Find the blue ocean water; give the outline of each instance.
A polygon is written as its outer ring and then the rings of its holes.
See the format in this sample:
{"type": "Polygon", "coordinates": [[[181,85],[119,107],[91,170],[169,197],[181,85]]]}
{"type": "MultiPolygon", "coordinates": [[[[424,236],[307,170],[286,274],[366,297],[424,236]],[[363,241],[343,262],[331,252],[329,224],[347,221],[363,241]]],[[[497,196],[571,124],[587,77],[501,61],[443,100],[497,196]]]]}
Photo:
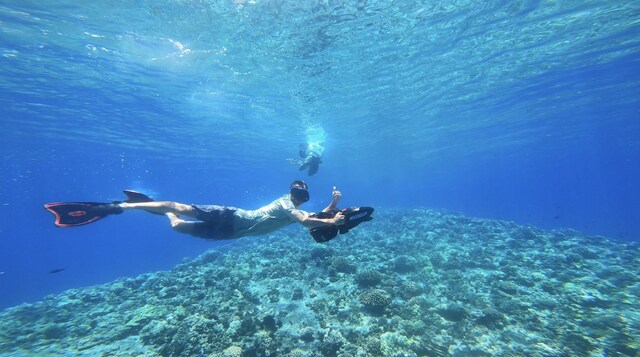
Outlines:
{"type": "Polygon", "coordinates": [[[564,227],[621,240],[640,241],[640,120],[640,5],[637,1],[579,2],[519,1],[457,2],[211,1],[124,1],[79,2],[75,1],[1,1],[0,6],[0,286],[0,308],[40,299],[44,295],[174,266],[186,256],[196,256],[211,247],[242,242],[209,242],[173,233],[164,218],[133,212],[75,229],[57,229],[42,204],[57,201],[108,201],[122,199],[121,189],[135,188],[161,199],[256,208],[283,194],[293,179],[304,179],[310,184],[312,200],[304,208],[314,212],[328,203],[334,184],[344,193],[343,204],[383,207],[427,207],[548,228],[564,227]],[[286,160],[296,158],[299,142],[320,141],[326,152],[318,174],[309,178],[286,160]]]}

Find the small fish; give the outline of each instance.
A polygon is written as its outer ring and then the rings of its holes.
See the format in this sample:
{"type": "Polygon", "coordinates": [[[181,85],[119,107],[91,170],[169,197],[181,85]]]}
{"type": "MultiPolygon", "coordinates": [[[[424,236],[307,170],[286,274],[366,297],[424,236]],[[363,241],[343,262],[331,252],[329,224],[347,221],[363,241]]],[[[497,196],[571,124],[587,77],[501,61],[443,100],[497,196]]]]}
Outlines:
{"type": "Polygon", "coordinates": [[[49,270],[49,274],[52,274],[61,272],[65,270],[65,268],[57,268],[55,269],[54,269],[50,271],[49,270]]]}
{"type": "Polygon", "coordinates": [[[5,274],[5,272],[0,272],[0,276],[1,275],[5,274]]]}

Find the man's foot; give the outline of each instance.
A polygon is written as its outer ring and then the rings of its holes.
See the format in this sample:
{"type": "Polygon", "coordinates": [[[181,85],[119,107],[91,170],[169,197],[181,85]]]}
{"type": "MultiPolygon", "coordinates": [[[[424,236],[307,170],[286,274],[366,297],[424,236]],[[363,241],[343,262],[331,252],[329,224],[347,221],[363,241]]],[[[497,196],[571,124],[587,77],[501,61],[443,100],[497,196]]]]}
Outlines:
{"type": "Polygon", "coordinates": [[[179,216],[172,212],[168,212],[164,214],[170,221],[172,225],[179,223],[185,221],[181,219],[180,220],[179,216]]]}

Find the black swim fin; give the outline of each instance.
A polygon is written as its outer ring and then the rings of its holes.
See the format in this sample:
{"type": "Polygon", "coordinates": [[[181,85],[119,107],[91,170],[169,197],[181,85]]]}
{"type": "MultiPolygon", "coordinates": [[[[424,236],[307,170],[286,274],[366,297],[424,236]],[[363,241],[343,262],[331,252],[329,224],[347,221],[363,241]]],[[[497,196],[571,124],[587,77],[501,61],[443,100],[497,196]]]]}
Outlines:
{"type": "Polygon", "coordinates": [[[130,203],[154,202],[153,201],[155,200],[140,192],[131,190],[123,190],[123,191],[127,197],[127,199],[123,202],[130,203]]]}
{"type": "Polygon", "coordinates": [[[118,214],[122,213],[122,209],[115,204],[108,203],[86,202],[58,202],[45,204],[44,207],[56,217],[55,225],[62,228],[78,226],[91,223],[112,214],[118,214]]]}
{"type": "MultiPolygon", "coordinates": [[[[130,203],[136,203],[151,202],[155,201],[155,200],[144,194],[140,192],[131,190],[123,190],[123,191],[127,197],[127,199],[123,202],[130,203]]],[[[165,214],[161,213],[146,211],[148,212],[157,215],[163,215],[165,214]]]]}

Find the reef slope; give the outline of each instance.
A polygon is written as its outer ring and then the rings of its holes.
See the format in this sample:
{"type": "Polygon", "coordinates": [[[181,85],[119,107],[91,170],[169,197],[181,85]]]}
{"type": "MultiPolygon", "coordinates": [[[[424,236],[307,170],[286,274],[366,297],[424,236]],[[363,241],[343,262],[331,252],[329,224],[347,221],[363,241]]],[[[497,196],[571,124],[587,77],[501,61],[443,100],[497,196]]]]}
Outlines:
{"type": "Polygon", "coordinates": [[[547,356],[580,355],[634,356],[640,354],[640,251],[638,245],[618,242],[601,237],[590,237],[571,230],[545,231],[508,222],[476,219],[433,211],[417,210],[377,210],[375,219],[327,243],[318,245],[299,226],[267,237],[246,238],[179,265],[172,270],[123,279],[104,285],[67,291],[33,304],[25,304],[0,312],[0,356],[48,356],[55,355],[92,356],[433,356],[445,355],[466,356],[512,355],[547,356]]]}

